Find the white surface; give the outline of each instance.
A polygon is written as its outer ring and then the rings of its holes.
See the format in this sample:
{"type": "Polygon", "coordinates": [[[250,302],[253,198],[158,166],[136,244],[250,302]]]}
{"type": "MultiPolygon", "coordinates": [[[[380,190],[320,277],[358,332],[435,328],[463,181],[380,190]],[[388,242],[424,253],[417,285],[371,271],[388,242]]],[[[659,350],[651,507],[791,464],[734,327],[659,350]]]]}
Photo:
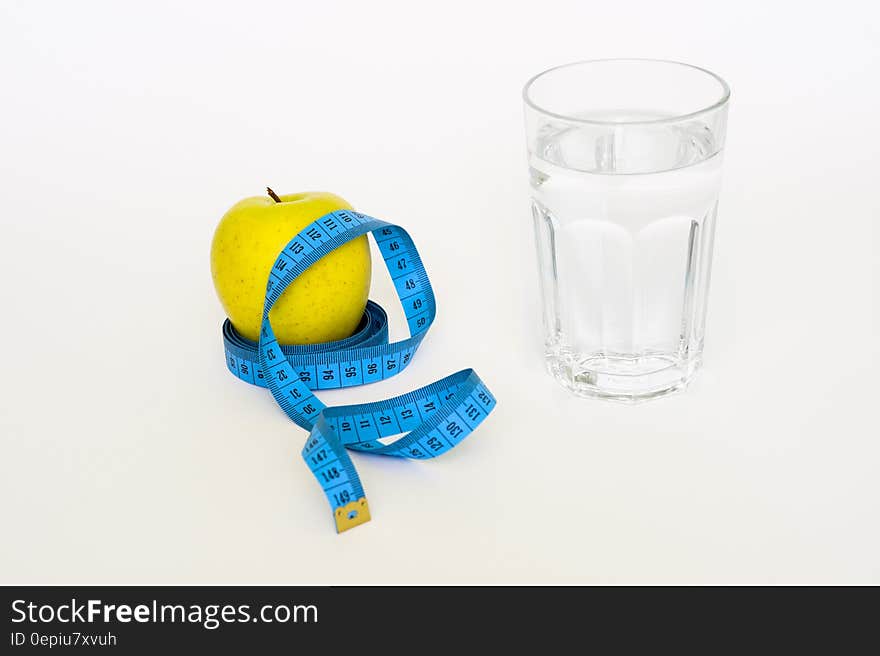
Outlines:
{"type": "MultiPolygon", "coordinates": [[[[117,4],[4,2],[0,11],[0,226],[0,335],[3,341],[0,422],[0,582],[255,582],[264,583],[441,582],[880,582],[880,446],[877,415],[876,282],[880,17],[870,3],[835,3],[818,12],[801,3],[439,3],[435,5],[358,3],[241,4],[143,3],[139,10],[117,4]],[[571,398],[544,374],[540,357],[536,278],[519,92],[527,76],[555,64],[610,55],[670,58],[705,66],[727,78],[733,90],[704,371],[688,393],[634,408],[571,398]],[[330,403],[374,400],[412,389],[465,366],[474,366],[501,401],[494,415],[456,451],[429,463],[355,456],[375,517],[371,523],[337,537],[325,499],[298,455],[305,435],[280,412],[268,393],[236,381],[224,368],[219,329],[223,317],[210,280],[208,254],[213,227],[228,206],[270,184],[280,193],[323,188],[342,194],[363,211],[406,225],[419,245],[439,299],[439,318],[411,368],[393,381],[321,397],[330,403]]],[[[377,271],[373,297],[394,308],[385,276],[377,271]]]]}

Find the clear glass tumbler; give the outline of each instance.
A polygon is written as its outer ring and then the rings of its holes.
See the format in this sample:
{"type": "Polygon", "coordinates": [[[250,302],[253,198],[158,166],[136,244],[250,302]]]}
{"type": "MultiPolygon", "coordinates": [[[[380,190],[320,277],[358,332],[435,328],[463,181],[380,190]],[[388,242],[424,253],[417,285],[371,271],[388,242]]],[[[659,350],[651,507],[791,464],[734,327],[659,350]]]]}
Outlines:
{"type": "Polygon", "coordinates": [[[533,217],[537,247],[548,370],[564,387],[579,395],[634,402],[667,394],[687,387],[701,363],[714,233],[729,94],[727,83],[713,73],[690,65],[668,61],[615,59],[582,62],[550,69],[529,80],[523,91],[525,110],[533,217]]]}

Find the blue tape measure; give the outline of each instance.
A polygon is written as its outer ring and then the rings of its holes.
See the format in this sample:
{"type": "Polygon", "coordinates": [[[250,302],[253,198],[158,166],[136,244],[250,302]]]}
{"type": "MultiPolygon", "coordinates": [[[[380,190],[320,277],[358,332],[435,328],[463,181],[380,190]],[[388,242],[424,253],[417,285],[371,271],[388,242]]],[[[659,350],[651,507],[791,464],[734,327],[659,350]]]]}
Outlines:
{"type": "Polygon", "coordinates": [[[338,533],[370,520],[370,511],[361,483],[347,449],[415,459],[433,458],[455,447],[483,421],[497,402],[473,370],[466,369],[407,394],[375,403],[326,407],[312,391],[351,387],[391,378],[408,366],[437,313],[433,291],[414,243],[405,229],[353,211],[340,209],[315,220],[290,241],[273,264],[267,285],[259,344],[239,336],[227,318],[222,327],[228,369],[238,377],[251,384],[269,388],[278,404],[295,423],[311,432],[301,454],[330,502],[338,533]],[[408,323],[410,338],[389,344],[387,313],[377,304],[369,300],[359,327],[352,336],[338,341],[314,345],[280,345],[269,321],[269,312],[287,287],[310,266],[344,243],[371,232],[393,280],[408,323]]]}

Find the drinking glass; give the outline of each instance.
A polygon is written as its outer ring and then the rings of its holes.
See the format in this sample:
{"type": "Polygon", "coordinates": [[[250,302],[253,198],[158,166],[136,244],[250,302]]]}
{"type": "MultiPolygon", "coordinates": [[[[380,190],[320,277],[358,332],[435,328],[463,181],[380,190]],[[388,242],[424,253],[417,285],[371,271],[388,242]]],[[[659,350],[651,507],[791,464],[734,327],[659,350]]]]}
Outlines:
{"type": "Polygon", "coordinates": [[[531,191],[531,202],[537,248],[547,367],[553,377],[577,395],[635,402],[682,390],[691,382],[701,362],[729,94],[728,85],[714,73],[688,64],[655,60],[615,59],[580,62],[551,69],[531,78],[523,89],[531,191]]]}

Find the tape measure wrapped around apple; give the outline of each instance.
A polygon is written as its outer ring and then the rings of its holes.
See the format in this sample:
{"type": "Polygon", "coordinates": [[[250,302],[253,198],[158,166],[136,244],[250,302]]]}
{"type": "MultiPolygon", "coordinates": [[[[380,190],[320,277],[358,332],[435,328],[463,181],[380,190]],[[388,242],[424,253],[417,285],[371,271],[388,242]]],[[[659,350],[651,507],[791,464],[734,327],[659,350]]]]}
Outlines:
{"type": "Polygon", "coordinates": [[[328,193],[308,193],[278,196],[269,188],[267,197],[247,198],[229,209],[215,232],[211,255],[212,274],[217,292],[228,315],[222,329],[227,366],[234,375],[251,384],[268,388],[287,415],[310,433],[301,454],[330,502],[338,532],[369,521],[371,515],[361,484],[347,449],[417,459],[436,457],[457,445],[493,410],[497,402],[473,370],[466,369],[402,396],[374,403],[326,407],[312,391],[356,386],[389,378],[407,367],[436,316],[435,297],[414,242],[403,228],[354,211],[342,198],[328,193]],[[380,305],[368,299],[372,268],[367,234],[372,233],[402,303],[411,337],[389,344],[387,315],[380,305]]]}
{"type": "MultiPolygon", "coordinates": [[[[258,341],[267,278],[276,258],[291,238],[316,219],[333,211],[353,208],[339,196],[322,191],[278,196],[269,190],[269,195],[247,198],[237,203],[224,215],[215,233],[211,253],[212,274],[218,296],[235,329],[243,336],[253,341],[258,341]]],[[[370,288],[371,276],[371,259],[367,236],[361,236],[338,248],[311,267],[291,285],[275,305],[270,316],[275,333],[282,344],[314,344],[342,339],[352,334],[363,316],[370,288]]]]}

